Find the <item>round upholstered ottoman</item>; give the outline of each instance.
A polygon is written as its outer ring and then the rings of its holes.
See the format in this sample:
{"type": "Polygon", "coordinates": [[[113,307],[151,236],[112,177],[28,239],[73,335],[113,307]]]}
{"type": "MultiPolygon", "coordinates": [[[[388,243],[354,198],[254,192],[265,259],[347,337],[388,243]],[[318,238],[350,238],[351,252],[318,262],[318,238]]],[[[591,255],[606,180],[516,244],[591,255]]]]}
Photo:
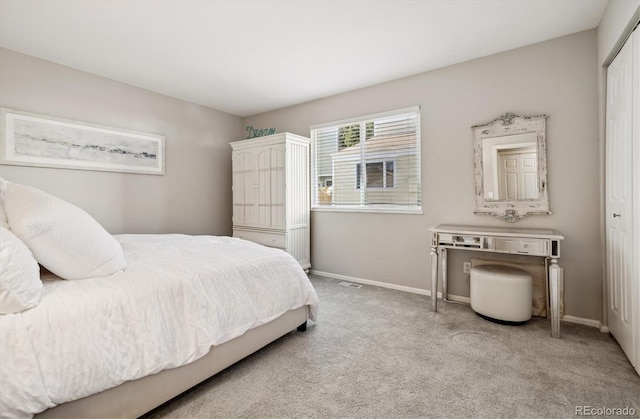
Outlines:
{"type": "Polygon", "coordinates": [[[470,297],[472,309],[483,318],[503,324],[523,324],[532,317],[532,276],[527,271],[507,266],[488,264],[475,266],[471,269],[470,282],[470,297]]]}

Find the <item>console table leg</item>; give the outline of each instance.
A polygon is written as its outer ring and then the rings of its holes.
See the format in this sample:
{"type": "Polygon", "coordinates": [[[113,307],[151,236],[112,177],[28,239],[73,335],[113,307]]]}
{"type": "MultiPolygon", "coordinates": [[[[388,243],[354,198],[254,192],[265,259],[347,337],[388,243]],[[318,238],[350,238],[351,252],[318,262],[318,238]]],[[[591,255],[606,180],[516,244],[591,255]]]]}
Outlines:
{"type": "Polygon", "coordinates": [[[442,272],[442,301],[448,301],[448,271],[447,252],[447,248],[439,248],[440,261],[440,265],[442,272]]]}
{"type": "Polygon", "coordinates": [[[551,334],[553,338],[560,338],[560,289],[562,282],[562,272],[557,263],[557,259],[551,259],[551,264],[549,267],[549,282],[551,327],[552,329],[551,334]]]}
{"type": "Polygon", "coordinates": [[[433,312],[437,312],[437,292],[438,262],[438,258],[437,249],[434,247],[432,247],[430,255],[431,263],[431,309],[433,312]]]}

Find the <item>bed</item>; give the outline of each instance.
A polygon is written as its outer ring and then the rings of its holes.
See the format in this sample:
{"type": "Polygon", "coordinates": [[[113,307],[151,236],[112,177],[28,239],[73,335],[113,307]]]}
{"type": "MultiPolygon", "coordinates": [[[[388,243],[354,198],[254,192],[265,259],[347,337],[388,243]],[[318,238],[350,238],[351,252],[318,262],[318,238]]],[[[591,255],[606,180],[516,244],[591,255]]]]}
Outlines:
{"type": "MultiPolygon", "coordinates": [[[[296,328],[304,331],[308,319],[315,320],[318,300],[315,290],[297,261],[284,251],[229,237],[168,235],[125,235],[111,236],[122,250],[126,266],[109,275],[93,276],[70,280],[44,270],[41,274],[41,295],[35,305],[21,312],[0,314],[0,417],[138,417],[296,328]]],[[[9,226],[19,225],[17,214],[6,205],[9,226]]],[[[2,227],[3,252],[8,236],[14,233],[2,227]]],[[[31,250],[39,247],[31,239],[25,241],[31,250]]]]}

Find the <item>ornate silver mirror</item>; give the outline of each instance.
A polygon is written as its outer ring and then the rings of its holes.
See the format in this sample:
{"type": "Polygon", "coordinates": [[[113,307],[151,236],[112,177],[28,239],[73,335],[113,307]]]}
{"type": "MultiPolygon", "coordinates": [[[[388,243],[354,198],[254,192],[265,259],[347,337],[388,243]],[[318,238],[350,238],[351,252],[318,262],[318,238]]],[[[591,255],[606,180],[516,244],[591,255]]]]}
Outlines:
{"type": "Polygon", "coordinates": [[[550,214],[547,189],[546,134],[546,114],[535,116],[520,116],[509,112],[490,123],[473,126],[475,163],[474,161],[476,204],[476,214],[487,214],[512,222],[533,214],[539,215],[550,214]]]}

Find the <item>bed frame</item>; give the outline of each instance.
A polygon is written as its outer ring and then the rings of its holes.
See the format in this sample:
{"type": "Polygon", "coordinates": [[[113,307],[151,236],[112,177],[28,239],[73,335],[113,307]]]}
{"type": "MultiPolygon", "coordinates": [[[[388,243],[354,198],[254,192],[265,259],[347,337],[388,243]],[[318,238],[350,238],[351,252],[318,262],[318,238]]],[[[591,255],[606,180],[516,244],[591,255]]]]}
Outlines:
{"type": "Polygon", "coordinates": [[[297,309],[289,311],[273,321],[250,330],[243,335],[217,346],[212,347],[207,355],[191,363],[132,381],[126,382],[118,386],[84,398],[62,404],[38,414],[34,418],[68,418],[72,417],[95,418],[136,418],[146,413],[251,354],[295,329],[302,331],[306,330],[306,323],[309,317],[309,309],[307,305],[297,309]]]}

